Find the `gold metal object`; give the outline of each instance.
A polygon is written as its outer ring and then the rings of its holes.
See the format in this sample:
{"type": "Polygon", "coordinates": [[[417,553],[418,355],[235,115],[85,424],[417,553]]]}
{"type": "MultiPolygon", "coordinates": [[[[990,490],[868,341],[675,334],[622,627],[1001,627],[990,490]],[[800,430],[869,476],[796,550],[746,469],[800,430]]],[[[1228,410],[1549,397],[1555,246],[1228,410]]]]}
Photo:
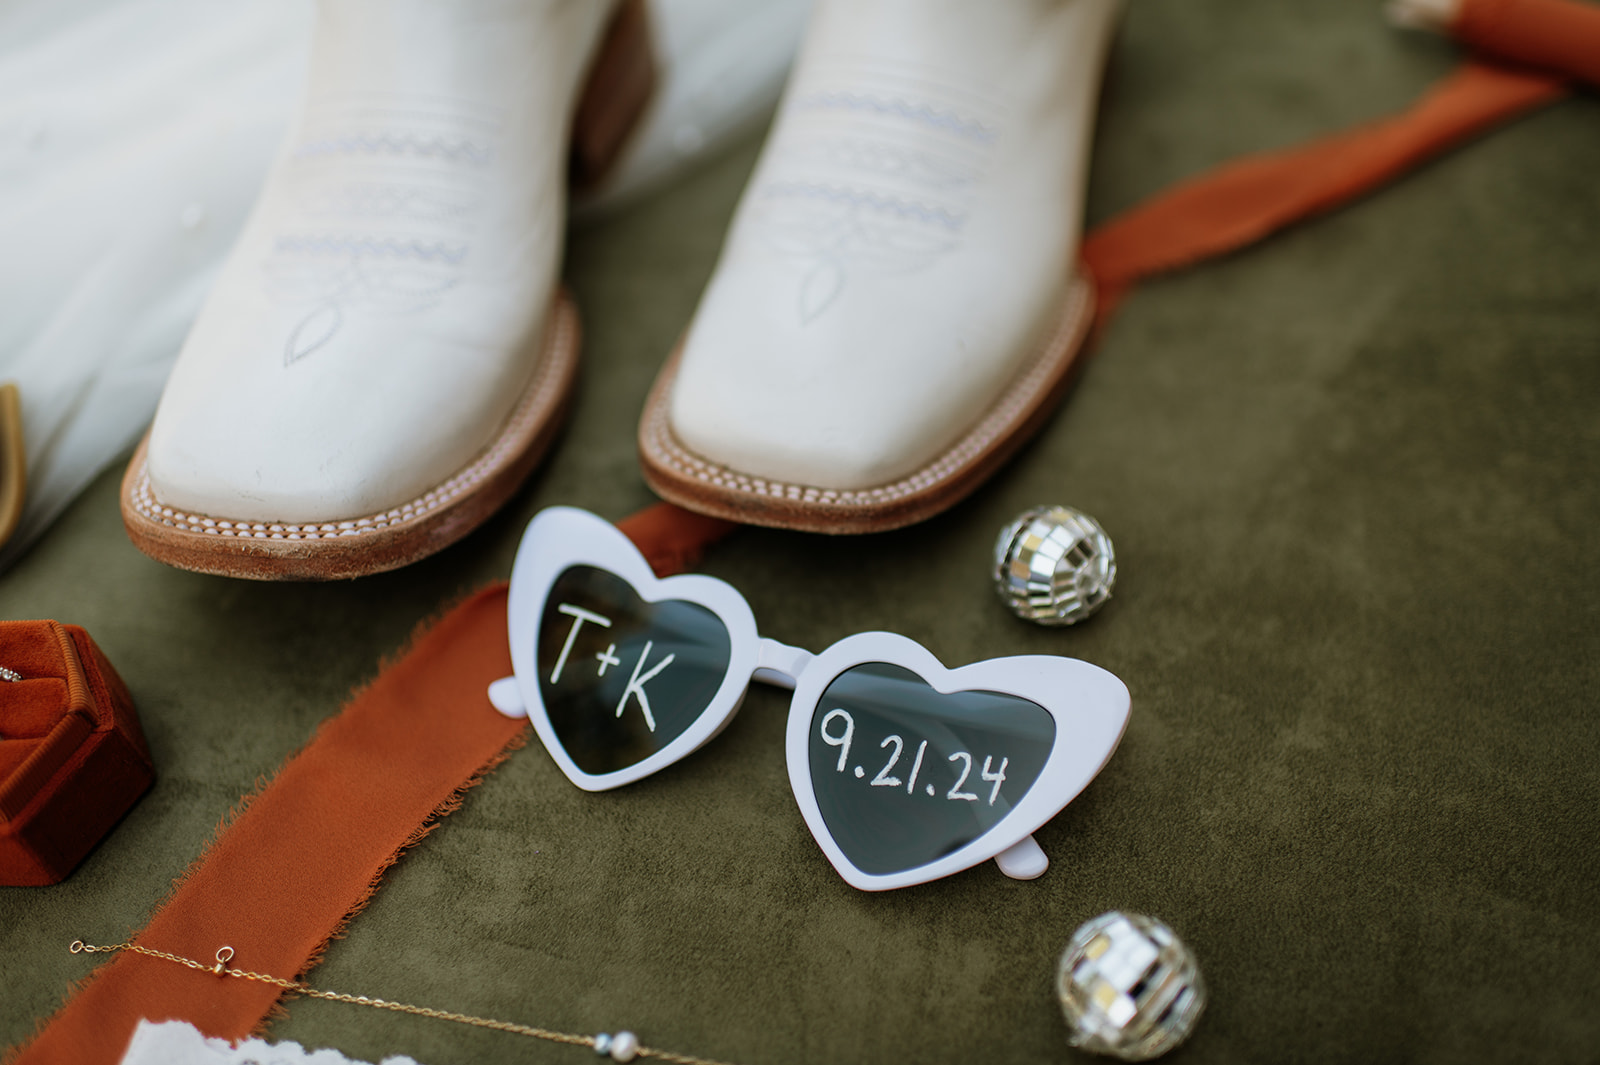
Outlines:
{"type": "Polygon", "coordinates": [[[5,543],[19,523],[24,503],[26,484],[26,471],[21,418],[20,396],[15,383],[0,383],[0,546],[5,543]]]}
{"type": "MultiPolygon", "coordinates": [[[[210,965],[190,958],[145,947],[128,941],[113,945],[92,945],[76,939],[68,948],[71,953],[111,953],[127,951],[173,962],[192,969],[269,984],[284,990],[314,998],[382,1009],[448,1021],[566,1044],[597,1048],[598,1037],[561,1032],[525,1025],[375,998],[321,990],[300,982],[288,980],[267,974],[228,967],[235,953],[231,946],[224,946],[216,952],[215,963],[210,965]]],[[[636,1057],[653,1058],[678,1065],[728,1065],[722,1062],[640,1045],[635,1052],[636,1057]]]]}

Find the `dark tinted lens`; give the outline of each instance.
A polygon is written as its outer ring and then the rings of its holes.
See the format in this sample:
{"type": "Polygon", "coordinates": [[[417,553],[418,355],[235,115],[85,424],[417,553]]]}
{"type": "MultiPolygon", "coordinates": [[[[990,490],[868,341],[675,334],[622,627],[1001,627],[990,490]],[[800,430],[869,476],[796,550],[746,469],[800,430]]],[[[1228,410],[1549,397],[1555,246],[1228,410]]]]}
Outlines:
{"type": "Polygon", "coordinates": [[[868,663],[846,670],[827,687],[812,715],[808,748],[811,778],[821,814],[835,841],[854,865],[867,874],[883,875],[920,867],[971,842],[998,823],[1033,785],[1048,758],[1055,735],[1054,719],[1041,706],[1020,697],[984,690],[939,694],[916,673],[894,664],[868,663]]]}
{"type": "Polygon", "coordinates": [[[598,775],[623,769],[653,754],[681,735],[704,711],[721,684],[730,661],[730,637],[719,617],[705,607],[677,599],[647,604],[623,578],[592,566],[575,566],[564,571],[551,588],[538,629],[535,650],[541,696],[556,735],[575,764],[586,773],[598,775]]]}

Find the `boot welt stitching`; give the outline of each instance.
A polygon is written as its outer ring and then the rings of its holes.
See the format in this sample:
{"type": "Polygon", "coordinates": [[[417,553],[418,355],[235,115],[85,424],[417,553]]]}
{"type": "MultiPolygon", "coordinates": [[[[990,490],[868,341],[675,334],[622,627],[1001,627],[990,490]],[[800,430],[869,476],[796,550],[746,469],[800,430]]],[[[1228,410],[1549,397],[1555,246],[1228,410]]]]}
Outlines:
{"type": "Polygon", "coordinates": [[[929,464],[901,480],[865,490],[828,489],[748,476],[700,457],[681,444],[668,423],[667,402],[652,405],[647,432],[659,459],[680,475],[721,488],[801,502],[841,506],[860,506],[892,502],[912,496],[944,480],[998,440],[1029,407],[1043,380],[1054,373],[1062,360],[1050,357],[1076,329],[1090,288],[1081,276],[1074,281],[1057,324],[1032,365],[1010,384],[975,427],[929,464]]]}
{"type": "MultiPolygon", "coordinates": [[[[256,522],[222,519],[184,512],[161,503],[155,496],[148,477],[148,462],[140,468],[131,501],[140,515],[153,522],[199,534],[260,539],[317,540],[363,535],[417,520],[446,505],[484,480],[495,467],[514,450],[512,441],[519,439],[530,423],[536,410],[543,408],[556,384],[550,359],[541,359],[536,376],[492,444],[464,469],[422,495],[389,510],[354,519],[331,522],[256,522]]],[[[558,316],[549,347],[557,348],[570,342],[571,322],[565,315],[558,316]]]]}

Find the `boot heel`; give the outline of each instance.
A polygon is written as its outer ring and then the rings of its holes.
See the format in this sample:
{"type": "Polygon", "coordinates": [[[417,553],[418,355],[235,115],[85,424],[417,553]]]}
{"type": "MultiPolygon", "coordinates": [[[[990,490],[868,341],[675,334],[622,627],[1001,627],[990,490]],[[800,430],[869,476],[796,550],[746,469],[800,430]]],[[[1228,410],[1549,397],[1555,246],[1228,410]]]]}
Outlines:
{"type": "Polygon", "coordinates": [[[592,63],[573,119],[570,170],[571,184],[577,191],[596,187],[616,159],[627,136],[645,108],[654,87],[657,73],[645,0],[624,0],[616,11],[592,63]]]}

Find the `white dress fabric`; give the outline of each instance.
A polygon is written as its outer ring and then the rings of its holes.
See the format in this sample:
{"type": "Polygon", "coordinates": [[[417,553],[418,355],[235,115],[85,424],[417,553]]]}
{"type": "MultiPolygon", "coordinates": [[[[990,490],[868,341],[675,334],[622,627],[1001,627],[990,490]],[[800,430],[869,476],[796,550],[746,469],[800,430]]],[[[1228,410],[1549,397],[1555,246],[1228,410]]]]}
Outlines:
{"type": "MultiPolygon", "coordinates": [[[[10,0],[0,5],[0,382],[16,381],[21,391],[29,493],[21,524],[0,555],[2,571],[30,545],[90,481],[137,440],[152,416],[170,367],[223,259],[241,229],[298,100],[313,18],[311,0],[10,0]]],[[[660,74],[656,95],[611,178],[577,213],[594,216],[645,194],[762,119],[777,100],[807,17],[811,0],[650,0],[660,74]]]]}
{"type": "Polygon", "coordinates": [[[21,392],[29,487],[22,523],[0,559],[0,569],[17,556],[112,459],[132,445],[150,419],[177,349],[256,194],[297,95],[311,22],[309,1],[246,0],[217,4],[194,0],[21,0],[0,7],[0,381],[15,380],[21,392]]]}

